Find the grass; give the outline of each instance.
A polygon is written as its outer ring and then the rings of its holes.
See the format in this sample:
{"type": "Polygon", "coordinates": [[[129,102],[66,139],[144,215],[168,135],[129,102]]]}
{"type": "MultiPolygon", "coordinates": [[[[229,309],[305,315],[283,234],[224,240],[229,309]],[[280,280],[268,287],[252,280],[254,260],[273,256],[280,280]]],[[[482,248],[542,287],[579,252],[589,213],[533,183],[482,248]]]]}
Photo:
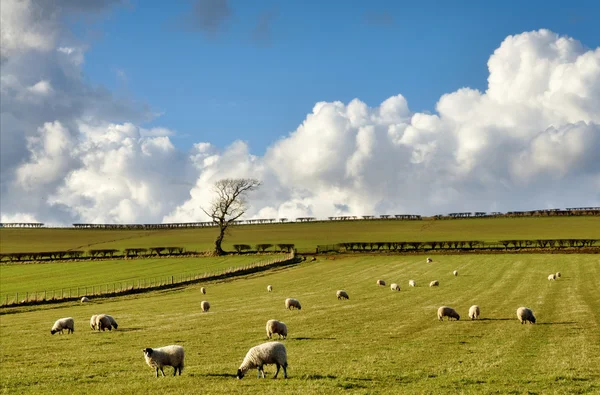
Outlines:
{"type": "MultiPolygon", "coordinates": [[[[230,228],[230,233],[225,239],[224,248],[233,251],[233,244],[284,243],[294,243],[299,252],[313,251],[318,244],[330,244],[352,241],[420,241],[443,240],[471,240],[494,241],[502,239],[600,238],[600,217],[583,217],[545,217],[447,220],[399,221],[346,221],[257,225],[245,225],[230,228]]],[[[203,251],[211,249],[218,230],[213,228],[158,230],[147,231],[139,230],[85,230],[63,229],[6,229],[0,229],[0,252],[8,253],[100,248],[144,248],[162,246],[182,246],[189,250],[203,251]]]]}
{"type": "Polygon", "coordinates": [[[78,287],[87,287],[85,292],[81,289],[81,295],[92,293],[94,285],[96,290],[122,282],[129,284],[142,280],[158,279],[173,276],[177,279],[181,276],[221,272],[229,268],[239,267],[260,261],[271,259],[277,256],[243,255],[241,256],[188,258],[156,258],[60,262],[33,264],[5,264],[0,267],[0,300],[4,301],[6,297],[13,298],[17,292],[24,298],[26,292],[58,291],[63,289],[72,290],[74,296],[78,287]]]}
{"type": "MultiPolygon", "coordinates": [[[[206,393],[315,393],[585,393],[600,392],[600,256],[594,255],[470,255],[466,256],[436,256],[435,262],[427,265],[423,256],[377,257],[350,257],[342,259],[324,259],[237,279],[206,284],[207,295],[199,294],[199,286],[98,300],[89,304],[68,303],[50,306],[19,307],[0,317],[0,377],[2,393],[45,393],[160,394],[169,392],[181,394],[206,393]],[[265,341],[265,324],[268,319],[278,319],[287,323],[290,337],[283,341],[288,351],[290,379],[258,380],[254,371],[241,381],[233,377],[248,348],[265,341]],[[182,344],[186,351],[186,366],[181,377],[155,378],[143,358],[141,348],[169,345],[182,344]],[[120,323],[118,331],[100,333],[89,331],[89,316],[100,313],[112,314],[120,323]],[[55,319],[72,315],[76,321],[75,335],[49,335],[49,330],[55,319]],[[514,313],[520,305],[532,308],[539,322],[534,325],[520,325],[514,313]],[[440,305],[453,306],[461,315],[461,321],[439,322],[435,312],[440,305]],[[284,310],[285,297],[297,297],[302,303],[302,311],[284,310]],[[470,321],[465,317],[471,304],[481,305],[481,321],[470,321]],[[402,285],[400,293],[374,284],[379,278],[402,285]],[[346,289],[351,297],[346,302],[335,299],[336,289],[346,289]],[[211,312],[201,314],[198,303],[204,299],[211,302],[211,312]],[[561,270],[563,277],[555,282],[547,281],[547,274],[561,270]],[[441,282],[437,289],[426,286],[434,278],[441,282]],[[409,278],[417,281],[417,288],[407,287],[409,278]],[[266,284],[273,284],[273,293],[266,293],[266,284]],[[460,272],[458,278],[451,275],[455,268],[460,272]]],[[[267,365],[266,374],[274,374],[274,365],[267,365]]]]}

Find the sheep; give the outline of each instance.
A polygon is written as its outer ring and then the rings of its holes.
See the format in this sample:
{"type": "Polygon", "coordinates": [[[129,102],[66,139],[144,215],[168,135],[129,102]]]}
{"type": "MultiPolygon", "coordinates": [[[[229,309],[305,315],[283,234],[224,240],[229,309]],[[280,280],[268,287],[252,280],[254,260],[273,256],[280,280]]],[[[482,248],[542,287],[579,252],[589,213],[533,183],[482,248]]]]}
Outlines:
{"type": "Polygon", "coordinates": [[[377,280],[377,285],[381,286],[385,286],[386,284],[384,280],[377,280]]]}
{"type": "Polygon", "coordinates": [[[97,316],[98,315],[93,315],[90,319],[90,326],[92,330],[96,330],[97,320],[96,322],[97,316]]]}
{"type": "Polygon", "coordinates": [[[110,332],[112,329],[112,325],[111,321],[108,317],[108,316],[104,314],[101,314],[96,316],[95,326],[98,331],[102,330],[104,332],[107,328],[110,332]]]}
{"type": "Polygon", "coordinates": [[[555,274],[552,274],[548,275],[548,280],[555,280],[556,278],[555,274]]]}
{"type": "Polygon", "coordinates": [[[89,298],[88,298],[84,296],[85,297],[82,297],[80,301],[81,303],[85,303],[90,301],[89,298]]]}
{"type": "Polygon", "coordinates": [[[429,285],[430,287],[439,286],[439,281],[437,280],[433,280],[435,281],[431,281],[429,285]]]}
{"type": "Polygon", "coordinates": [[[176,345],[170,345],[165,347],[155,348],[146,348],[141,351],[143,351],[146,363],[152,368],[156,368],[156,377],[159,378],[158,372],[160,370],[164,378],[165,374],[163,368],[165,366],[172,366],[174,369],[174,377],[178,370],[180,376],[184,365],[184,359],[185,355],[183,347],[176,345]]]}
{"type": "Polygon", "coordinates": [[[105,316],[109,321],[112,327],[112,328],[117,329],[118,327],[118,325],[116,321],[113,317],[109,315],[105,315],[105,316]]]}
{"type": "Polygon", "coordinates": [[[200,291],[202,294],[206,294],[206,289],[205,287],[201,287],[200,291]]]}
{"type": "Polygon", "coordinates": [[[270,292],[272,292],[272,285],[268,285],[267,287],[267,291],[270,292]]]}
{"type": "Polygon", "coordinates": [[[337,298],[338,300],[343,299],[349,299],[349,297],[348,293],[344,290],[338,290],[336,293],[337,298]]]}
{"type": "Polygon", "coordinates": [[[409,280],[409,286],[414,287],[416,287],[416,283],[415,280],[409,280]]]}
{"type": "Polygon", "coordinates": [[[210,308],[210,303],[207,301],[202,301],[201,304],[201,308],[203,312],[208,312],[210,308]]]}
{"type": "Polygon", "coordinates": [[[428,257],[426,260],[427,263],[429,263],[433,262],[432,258],[428,257]]]}
{"type": "Polygon", "coordinates": [[[285,346],[279,342],[267,342],[251,348],[247,353],[235,376],[239,379],[242,379],[248,370],[256,367],[258,371],[258,378],[265,377],[263,366],[270,364],[276,364],[277,370],[273,378],[276,378],[281,367],[283,367],[284,379],[287,379],[287,369],[288,365],[287,360],[287,354],[285,346]]]}
{"type": "Polygon", "coordinates": [[[52,335],[56,333],[63,334],[63,330],[67,329],[67,334],[74,333],[74,319],[71,317],[65,317],[67,318],[62,318],[57,320],[52,327],[52,328],[50,332],[52,335]]]}
{"type": "Polygon", "coordinates": [[[536,319],[531,309],[530,309],[526,307],[519,307],[517,310],[517,316],[521,323],[523,325],[526,321],[531,323],[534,324],[536,323],[536,319]]]}
{"type": "Polygon", "coordinates": [[[456,270],[454,270],[453,273],[454,276],[458,276],[458,271],[456,270]]]}
{"type": "Polygon", "coordinates": [[[559,272],[558,272],[555,274],[556,278],[560,278],[561,277],[561,273],[559,272]]]}
{"type": "Polygon", "coordinates": [[[392,283],[390,287],[392,291],[400,291],[400,286],[397,284],[396,283],[392,283]]]}
{"type": "Polygon", "coordinates": [[[480,309],[478,305],[474,305],[470,307],[468,315],[473,320],[478,319],[480,314],[480,309]]]}
{"type": "Polygon", "coordinates": [[[272,338],[272,335],[277,334],[279,338],[283,337],[284,340],[287,336],[288,332],[287,325],[284,323],[280,321],[272,319],[272,320],[267,321],[266,326],[267,337],[270,339],[272,338]]]}
{"type": "Polygon", "coordinates": [[[448,317],[448,321],[452,318],[456,318],[454,319],[459,320],[460,318],[459,314],[452,308],[447,306],[441,306],[438,310],[437,315],[439,320],[442,321],[444,317],[448,317]]]}
{"type": "Polygon", "coordinates": [[[300,302],[296,299],[292,298],[287,298],[285,301],[285,308],[288,309],[297,308],[295,309],[301,310],[301,306],[300,302]]]}

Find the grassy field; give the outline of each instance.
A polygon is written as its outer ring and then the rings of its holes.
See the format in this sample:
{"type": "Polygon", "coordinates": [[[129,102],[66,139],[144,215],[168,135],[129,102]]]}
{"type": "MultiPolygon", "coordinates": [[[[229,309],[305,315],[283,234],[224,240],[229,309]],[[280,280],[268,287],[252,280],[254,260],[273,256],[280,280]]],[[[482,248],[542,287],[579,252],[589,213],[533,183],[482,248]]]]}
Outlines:
{"type": "Polygon", "coordinates": [[[221,272],[229,268],[234,268],[277,257],[265,255],[249,255],[245,256],[186,258],[159,258],[107,260],[70,262],[58,262],[35,264],[5,264],[0,267],[0,300],[4,301],[7,295],[12,299],[18,291],[23,298],[26,292],[31,293],[35,292],[68,289],[75,290],[79,287],[88,287],[92,291],[92,286],[104,288],[120,282],[132,283],[132,281],[156,279],[171,276],[175,277],[200,274],[221,272]]]}
{"type": "MultiPolygon", "coordinates": [[[[0,317],[0,377],[3,393],[199,394],[203,393],[387,393],[600,393],[600,255],[470,255],[466,256],[437,256],[434,262],[426,265],[424,256],[396,257],[354,257],[331,260],[325,259],[234,280],[206,284],[207,295],[199,294],[199,286],[94,301],[89,304],[66,303],[59,305],[16,308],[0,317]],[[268,319],[278,319],[287,323],[290,337],[283,341],[288,350],[289,380],[258,380],[252,371],[241,381],[233,377],[249,347],[265,342],[265,324],[268,319]],[[145,364],[141,349],[179,343],[186,348],[186,366],[181,377],[154,378],[154,371],[145,364]],[[98,333],[89,330],[89,316],[100,313],[112,314],[120,324],[118,331],[98,333]],[[49,331],[56,318],[74,316],[77,328],[73,335],[50,335],[49,331]],[[520,325],[514,313],[520,305],[532,308],[539,322],[534,325],[520,325]],[[439,322],[435,312],[440,305],[453,306],[461,315],[461,321],[439,322]],[[284,310],[285,297],[297,297],[302,303],[302,311],[284,310]],[[481,321],[470,321],[465,317],[471,304],[481,305],[481,321]],[[400,293],[375,285],[377,278],[401,284],[400,293]],[[338,301],[335,296],[336,289],[347,289],[351,300],[338,301]],[[199,304],[204,298],[212,303],[210,313],[200,313],[199,304]],[[546,280],[549,273],[561,271],[564,277],[554,282],[546,280]],[[437,289],[426,286],[434,278],[441,282],[437,289]],[[417,288],[407,287],[409,278],[417,281],[417,288]],[[266,293],[266,284],[273,284],[273,293],[266,293]],[[451,275],[454,268],[460,272],[458,278],[451,275]]],[[[275,367],[270,365],[264,370],[272,376],[275,367]]]]}
{"type": "MultiPolygon", "coordinates": [[[[230,233],[225,239],[224,248],[231,251],[233,244],[284,243],[294,243],[299,252],[314,251],[317,244],[329,244],[352,241],[419,241],[442,240],[471,240],[494,241],[502,239],[526,239],[537,238],[542,239],[565,238],[600,238],[600,217],[567,217],[541,218],[516,218],[404,221],[369,221],[297,223],[266,225],[245,225],[231,228],[230,233]]],[[[213,228],[202,229],[160,230],[147,231],[137,230],[85,230],[63,229],[0,229],[0,252],[7,253],[99,248],[143,248],[163,246],[182,246],[189,250],[203,251],[211,249],[218,230],[213,228]]]]}

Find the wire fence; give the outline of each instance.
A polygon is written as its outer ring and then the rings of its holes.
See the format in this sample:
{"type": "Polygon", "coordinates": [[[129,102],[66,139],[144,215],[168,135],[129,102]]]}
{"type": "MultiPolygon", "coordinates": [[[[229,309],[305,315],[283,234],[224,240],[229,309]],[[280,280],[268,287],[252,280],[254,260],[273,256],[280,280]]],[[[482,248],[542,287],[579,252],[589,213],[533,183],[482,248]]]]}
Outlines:
{"type": "Polygon", "coordinates": [[[59,288],[52,288],[36,291],[15,292],[14,294],[5,294],[1,301],[0,306],[3,307],[70,301],[78,300],[84,297],[101,297],[146,292],[152,290],[168,288],[200,282],[247,274],[277,266],[295,261],[295,250],[278,258],[263,260],[247,265],[229,268],[221,271],[198,273],[185,273],[151,277],[142,279],[131,279],[95,285],[59,288]]]}

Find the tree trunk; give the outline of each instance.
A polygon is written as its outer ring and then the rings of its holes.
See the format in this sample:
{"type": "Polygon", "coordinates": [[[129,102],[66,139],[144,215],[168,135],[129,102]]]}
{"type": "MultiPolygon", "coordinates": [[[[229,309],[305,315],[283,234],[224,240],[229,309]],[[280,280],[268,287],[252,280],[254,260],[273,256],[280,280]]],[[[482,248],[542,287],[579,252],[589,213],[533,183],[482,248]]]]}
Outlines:
{"type": "Polygon", "coordinates": [[[226,227],[220,226],[219,229],[219,234],[215,241],[215,246],[214,255],[218,256],[225,255],[225,253],[223,250],[221,245],[224,238],[226,227]]]}

